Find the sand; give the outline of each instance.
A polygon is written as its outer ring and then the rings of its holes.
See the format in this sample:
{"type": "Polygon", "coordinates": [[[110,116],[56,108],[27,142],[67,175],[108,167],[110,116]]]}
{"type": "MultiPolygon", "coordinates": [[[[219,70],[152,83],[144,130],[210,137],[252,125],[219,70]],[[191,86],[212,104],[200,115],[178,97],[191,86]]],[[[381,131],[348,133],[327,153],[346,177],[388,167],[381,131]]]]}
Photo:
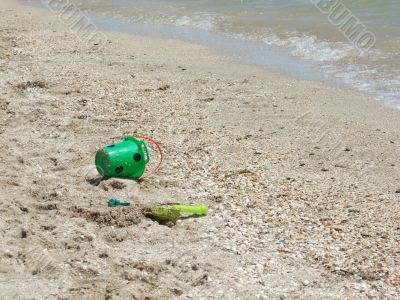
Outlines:
{"type": "MultiPolygon", "coordinates": [[[[399,224],[400,177],[399,173],[400,113],[360,93],[316,83],[291,79],[264,69],[230,63],[228,57],[201,46],[180,41],[106,32],[107,42],[104,48],[86,44],[51,12],[18,4],[12,0],[2,0],[0,4],[0,132],[2,173],[0,177],[0,299],[213,299],[339,299],[400,298],[399,224]],[[115,143],[134,133],[149,136],[160,142],[165,152],[165,163],[157,174],[142,183],[130,180],[112,179],[100,182],[94,164],[94,154],[100,146],[115,143]],[[169,202],[209,205],[210,213],[207,217],[181,220],[173,227],[161,225],[143,216],[142,207],[169,202]],[[112,197],[131,202],[131,207],[110,209],[106,203],[112,197]]],[[[158,162],[158,153],[152,148],[150,170],[158,162]]]]}

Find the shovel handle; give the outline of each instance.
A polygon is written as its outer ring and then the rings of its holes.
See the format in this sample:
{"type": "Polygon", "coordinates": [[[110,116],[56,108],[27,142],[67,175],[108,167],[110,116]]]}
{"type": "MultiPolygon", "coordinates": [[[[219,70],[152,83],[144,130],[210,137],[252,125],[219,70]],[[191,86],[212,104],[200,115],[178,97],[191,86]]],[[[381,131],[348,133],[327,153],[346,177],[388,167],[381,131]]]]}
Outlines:
{"type": "Polygon", "coordinates": [[[203,205],[197,206],[178,205],[172,205],[172,209],[175,210],[177,210],[184,213],[190,213],[198,215],[207,215],[208,213],[208,207],[203,205]]]}

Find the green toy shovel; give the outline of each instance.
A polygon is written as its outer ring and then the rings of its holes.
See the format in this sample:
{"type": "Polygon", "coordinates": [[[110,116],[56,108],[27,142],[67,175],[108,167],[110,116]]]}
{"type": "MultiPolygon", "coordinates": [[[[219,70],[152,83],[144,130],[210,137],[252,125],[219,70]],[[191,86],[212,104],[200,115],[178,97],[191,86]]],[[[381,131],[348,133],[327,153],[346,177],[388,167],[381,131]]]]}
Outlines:
{"type": "Polygon", "coordinates": [[[153,208],[148,210],[145,214],[149,217],[161,223],[165,223],[170,222],[176,223],[177,220],[182,217],[194,215],[201,216],[206,216],[208,213],[208,207],[203,205],[197,206],[191,206],[185,205],[175,204],[170,206],[157,206],[153,208]]]}

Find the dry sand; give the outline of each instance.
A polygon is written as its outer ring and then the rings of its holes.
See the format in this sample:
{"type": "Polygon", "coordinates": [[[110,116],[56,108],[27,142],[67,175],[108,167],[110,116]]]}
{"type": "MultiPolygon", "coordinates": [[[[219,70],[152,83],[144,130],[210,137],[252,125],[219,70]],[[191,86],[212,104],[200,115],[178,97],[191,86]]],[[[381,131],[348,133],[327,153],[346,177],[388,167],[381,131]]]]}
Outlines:
{"type": "MultiPolygon", "coordinates": [[[[258,68],[233,64],[225,57],[201,46],[181,42],[106,32],[108,42],[102,50],[90,49],[50,12],[20,5],[10,0],[0,2],[0,132],[2,173],[0,177],[0,299],[283,299],[287,298],[332,299],[400,298],[399,202],[400,198],[400,114],[361,94],[312,82],[293,80],[258,68]],[[110,144],[135,133],[150,136],[161,142],[165,152],[165,162],[160,172],[143,183],[126,180],[108,180],[96,185],[94,155],[99,146],[110,144]],[[142,206],[167,202],[177,202],[210,205],[210,216],[183,220],[170,229],[142,216],[142,206]],[[106,202],[113,196],[132,203],[130,208],[108,208],[106,202]]],[[[159,157],[152,151],[153,166],[159,157]]]]}

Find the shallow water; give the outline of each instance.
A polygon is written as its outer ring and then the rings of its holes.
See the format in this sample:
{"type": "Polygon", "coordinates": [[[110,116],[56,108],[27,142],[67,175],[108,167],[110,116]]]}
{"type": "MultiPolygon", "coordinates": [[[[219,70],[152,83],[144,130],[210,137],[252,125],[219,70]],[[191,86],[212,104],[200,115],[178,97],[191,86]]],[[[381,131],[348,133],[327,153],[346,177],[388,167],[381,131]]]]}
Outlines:
{"type": "MultiPolygon", "coordinates": [[[[214,0],[68,0],[84,10],[109,16],[121,21],[134,24],[136,29],[145,27],[148,34],[151,30],[150,24],[163,27],[153,27],[153,31],[163,31],[163,35],[175,35],[179,32],[185,32],[183,38],[207,44],[207,37],[215,44],[215,39],[221,38],[221,43],[237,49],[244,62],[267,66],[286,73],[305,74],[303,78],[310,79],[323,77],[326,81],[343,83],[348,86],[371,94],[382,100],[388,105],[400,108],[400,0],[364,1],[337,1],[342,6],[328,5],[336,0],[322,0],[319,7],[326,9],[321,11],[314,3],[321,0],[240,1],[214,0]],[[339,28],[347,16],[339,18],[346,8],[349,17],[354,16],[364,27],[364,32],[369,32],[377,39],[372,49],[358,49],[355,43],[356,39],[346,37],[339,28]],[[173,30],[170,28],[193,29],[191,37],[188,30],[173,30]],[[243,43],[249,43],[247,54],[243,43]],[[206,33],[216,34],[208,37],[206,33]]],[[[114,21],[115,30],[124,25],[116,26],[114,21]]],[[[40,0],[44,2],[51,0],[40,0]]]]}

